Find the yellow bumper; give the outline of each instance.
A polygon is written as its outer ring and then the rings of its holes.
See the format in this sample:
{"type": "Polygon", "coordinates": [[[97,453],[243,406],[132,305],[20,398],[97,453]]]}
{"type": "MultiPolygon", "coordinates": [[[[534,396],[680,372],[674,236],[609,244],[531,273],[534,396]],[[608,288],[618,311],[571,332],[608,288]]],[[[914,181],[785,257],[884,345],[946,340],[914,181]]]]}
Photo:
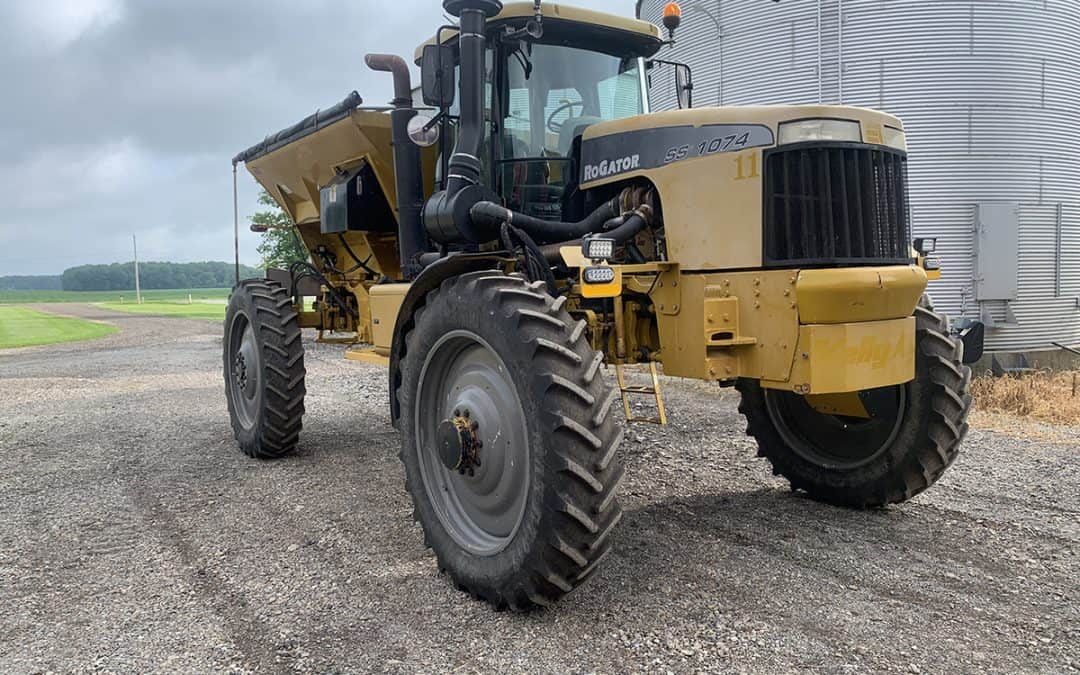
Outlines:
{"type": "Polygon", "coordinates": [[[800,322],[804,324],[821,324],[846,323],[906,317],[911,315],[927,284],[926,270],[914,265],[904,266],[803,270],[799,272],[796,287],[800,322]]]}
{"type": "Polygon", "coordinates": [[[762,382],[763,386],[791,390],[804,394],[826,394],[855,391],[903,383],[914,379],[915,329],[914,317],[891,320],[851,323],[800,325],[798,343],[790,380],[786,382],[762,382]]]}
{"type": "Polygon", "coordinates": [[[633,282],[651,294],[656,305],[664,373],[675,376],[727,380],[743,377],[759,380],[763,387],[818,394],[848,392],[902,383],[914,378],[915,341],[913,312],[926,284],[926,271],[914,265],[865,268],[787,270],[694,274],[680,274],[675,267],[633,282]]]}

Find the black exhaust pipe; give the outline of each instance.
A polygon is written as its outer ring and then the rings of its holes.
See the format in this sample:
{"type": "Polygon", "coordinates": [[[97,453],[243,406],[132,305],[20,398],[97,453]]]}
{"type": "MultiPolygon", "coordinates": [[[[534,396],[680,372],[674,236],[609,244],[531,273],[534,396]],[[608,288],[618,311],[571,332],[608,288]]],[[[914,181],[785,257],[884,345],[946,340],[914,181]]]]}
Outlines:
{"type": "Polygon", "coordinates": [[[428,248],[421,217],[423,198],[420,151],[419,147],[410,140],[408,133],[408,123],[418,112],[413,108],[410,75],[406,62],[400,56],[385,54],[368,54],[365,58],[366,65],[373,70],[392,73],[394,85],[394,98],[391,102],[394,108],[391,112],[392,142],[394,160],[399,233],[398,242],[401,271],[404,279],[412,279],[423,269],[418,259],[428,248]]]}
{"type": "Polygon", "coordinates": [[[485,30],[487,18],[498,15],[504,9],[501,0],[444,0],[443,5],[446,12],[459,18],[460,79],[459,86],[460,120],[456,145],[449,161],[446,189],[433,195],[424,206],[423,221],[429,235],[437,241],[446,242],[465,240],[476,242],[487,241],[497,236],[497,231],[473,223],[469,213],[470,208],[479,201],[497,199],[489,190],[480,185],[482,163],[479,156],[484,134],[483,114],[485,30]]]}

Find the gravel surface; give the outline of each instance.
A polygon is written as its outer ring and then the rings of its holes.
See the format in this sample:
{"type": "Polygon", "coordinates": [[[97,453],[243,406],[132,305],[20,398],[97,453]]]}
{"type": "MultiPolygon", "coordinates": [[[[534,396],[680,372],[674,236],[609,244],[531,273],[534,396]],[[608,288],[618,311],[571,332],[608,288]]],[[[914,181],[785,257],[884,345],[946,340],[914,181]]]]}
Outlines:
{"type": "Polygon", "coordinates": [[[633,426],[624,445],[629,470],[622,492],[626,515],[614,537],[616,549],[592,580],[553,609],[526,615],[496,612],[453,589],[424,548],[404,490],[395,434],[387,419],[384,369],[342,360],[341,348],[308,344],[308,409],[298,455],[271,463],[245,459],[233,445],[223,396],[219,324],[113,313],[93,307],[49,305],[47,310],[115,322],[122,332],[98,341],[0,352],[0,671],[392,671],[741,671],[1066,672],[1080,670],[1080,429],[1069,429],[1052,442],[973,429],[956,465],[937,486],[903,506],[861,513],[820,505],[792,493],[755,454],[736,409],[737,393],[696,382],[666,381],[669,427],[633,426]]]}

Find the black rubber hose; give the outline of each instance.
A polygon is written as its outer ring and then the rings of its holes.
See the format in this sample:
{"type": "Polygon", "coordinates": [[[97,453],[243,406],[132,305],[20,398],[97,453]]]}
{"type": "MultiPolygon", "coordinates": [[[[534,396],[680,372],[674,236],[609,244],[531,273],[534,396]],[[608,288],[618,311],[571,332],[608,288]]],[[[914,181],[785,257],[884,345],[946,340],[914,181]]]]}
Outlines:
{"type": "MultiPolygon", "coordinates": [[[[624,219],[611,219],[607,224],[612,228],[606,230],[602,229],[593,233],[601,236],[615,240],[616,244],[621,244],[630,240],[646,227],[647,223],[646,219],[635,211],[624,219]]],[[[550,262],[555,262],[561,260],[561,248],[567,246],[581,246],[581,238],[546,244],[540,247],[540,252],[550,262]]],[[[640,251],[633,247],[636,254],[630,253],[635,262],[646,262],[640,251]]]]}
{"type": "Polygon", "coordinates": [[[370,259],[371,255],[365,260],[361,261],[357,255],[348,244],[343,233],[338,233],[338,238],[348,254],[358,264],[346,271],[347,274],[358,269],[363,268],[370,276],[378,276],[377,272],[366,264],[370,259]]]}
{"type": "Polygon", "coordinates": [[[516,239],[521,242],[527,277],[532,281],[542,280],[546,283],[549,293],[554,297],[557,293],[557,285],[549,263],[537,245],[527,233],[504,222],[500,229],[500,238],[504,246],[511,251],[516,250],[511,238],[516,239]]]}
{"type": "Polygon", "coordinates": [[[562,262],[561,251],[562,247],[576,247],[580,248],[581,244],[581,239],[576,239],[563,242],[552,243],[541,246],[540,249],[545,259],[552,263],[562,262]]]}
{"type": "Polygon", "coordinates": [[[606,238],[614,239],[616,243],[623,243],[631,239],[646,227],[647,222],[643,216],[637,212],[633,212],[619,225],[610,230],[597,233],[606,238]]]}
{"type": "Polygon", "coordinates": [[[626,244],[625,248],[628,257],[633,264],[642,264],[648,262],[640,250],[634,243],[631,242],[626,244]]]}
{"type": "Polygon", "coordinates": [[[290,274],[293,276],[295,289],[295,280],[299,278],[295,272],[295,268],[302,267],[308,270],[309,276],[313,276],[321,283],[327,287],[336,303],[342,310],[351,315],[358,318],[358,312],[352,308],[341,294],[338,288],[333,285],[315,266],[306,261],[295,261],[289,268],[290,274]]]}
{"type": "Polygon", "coordinates": [[[590,233],[599,232],[608,221],[619,215],[619,198],[614,198],[602,204],[583,220],[573,223],[543,220],[508,209],[489,201],[481,201],[472,206],[469,212],[474,222],[491,227],[498,227],[504,223],[509,223],[527,233],[535,240],[541,243],[561,242],[578,238],[590,233]]]}

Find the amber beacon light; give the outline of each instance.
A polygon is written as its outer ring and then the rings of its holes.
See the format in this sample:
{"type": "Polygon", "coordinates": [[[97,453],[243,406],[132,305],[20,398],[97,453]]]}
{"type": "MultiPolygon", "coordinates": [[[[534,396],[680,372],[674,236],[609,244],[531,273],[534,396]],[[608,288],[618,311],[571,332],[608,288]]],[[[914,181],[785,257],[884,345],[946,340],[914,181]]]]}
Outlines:
{"type": "Polygon", "coordinates": [[[669,39],[673,40],[675,30],[680,26],[682,15],[682,9],[678,2],[670,1],[663,7],[662,16],[663,25],[667,28],[669,35],[669,39]]]}

